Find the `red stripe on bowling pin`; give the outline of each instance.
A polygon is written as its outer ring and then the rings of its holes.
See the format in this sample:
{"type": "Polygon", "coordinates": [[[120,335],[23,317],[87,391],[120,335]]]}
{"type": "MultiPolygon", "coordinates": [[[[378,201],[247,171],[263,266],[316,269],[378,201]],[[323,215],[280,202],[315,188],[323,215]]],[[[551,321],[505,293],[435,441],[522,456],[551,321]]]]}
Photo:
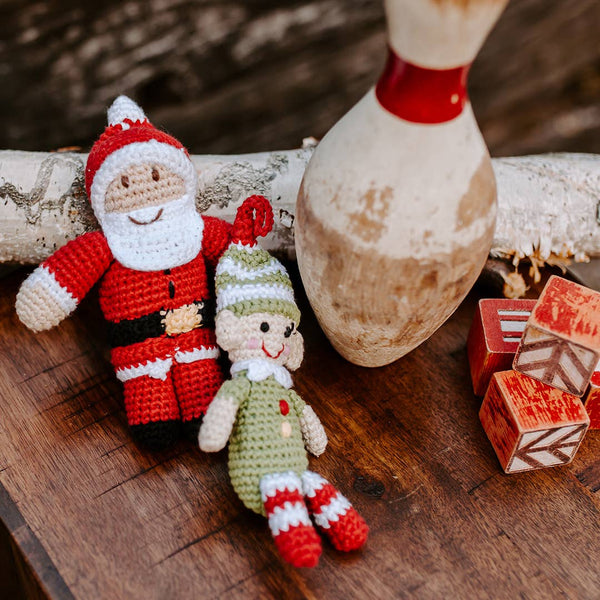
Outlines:
{"type": "Polygon", "coordinates": [[[381,105],[391,113],[407,121],[425,124],[435,124],[449,121],[459,116],[468,102],[467,87],[467,78],[470,64],[446,70],[425,68],[405,61],[390,48],[386,65],[376,87],[376,96],[381,105]]]}

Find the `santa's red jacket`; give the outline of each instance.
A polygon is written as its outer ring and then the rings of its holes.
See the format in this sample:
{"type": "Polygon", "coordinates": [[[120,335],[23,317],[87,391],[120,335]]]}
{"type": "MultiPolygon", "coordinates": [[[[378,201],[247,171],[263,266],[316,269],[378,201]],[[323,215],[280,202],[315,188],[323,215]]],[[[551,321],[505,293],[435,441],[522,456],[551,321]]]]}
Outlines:
{"type": "Polygon", "coordinates": [[[99,231],[85,234],[68,243],[49,258],[42,265],[54,278],[60,287],[78,303],[102,277],[99,294],[101,308],[109,327],[109,340],[112,346],[111,359],[119,379],[125,381],[144,375],[164,379],[174,362],[187,363],[218,356],[213,325],[214,306],[207,276],[207,268],[214,269],[218,260],[229,244],[231,226],[222,220],[203,216],[204,226],[201,252],[187,264],[170,269],[148,272],[127,268],[114,259],[104,235],[99,231]]]}

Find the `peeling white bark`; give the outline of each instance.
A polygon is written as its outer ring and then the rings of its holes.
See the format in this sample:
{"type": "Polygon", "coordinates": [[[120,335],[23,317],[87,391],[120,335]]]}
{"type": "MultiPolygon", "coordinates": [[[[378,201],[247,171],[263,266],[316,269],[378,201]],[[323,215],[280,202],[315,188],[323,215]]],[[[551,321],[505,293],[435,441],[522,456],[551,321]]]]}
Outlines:
{"type": "MultiPolygon", "coordinates": [[[[584,261],[588,256],[600,255],[600,223],[598,219],[598,205],[600,201],[600,155],[582,154],[551,154],[547,155],[492,159],[498,186],[498,216],[491,256],[520,260],[526,257],[539,264],[569,257],[584,261]]],[[[0,151],[0,262],[39,263],[60,246],[84,232],[98,227],[87,201],[83,184],[84,154],[0,151]]],[[[197,202],[200,211],[232,221],[238,206],[247,196],[256,193],[263,194],[273,202],[276,226],[265,242],[265,248],[294,256],[293,225],[297,192],[312,149],[310,140],[304,149],[233,156],[192,156],[199,174],[201,190],[197,202]]]]}
{"type": "MultiPolygon", "coordinates": [[[[39,263],[68,241],[87,231],[97,229],[98,225],[87,200],[84,183],[85,154],[0,151],[0,262],[39,263]]],[[[294,253],[293,230],[295,201],[303,172],[312,152],[314,141],[308,138],[303,149],[233,156],[191,156],[198,173],[200,183],[197,204],[200,211],[232,222],[238,207],[248,195],[261,194],[269,198],[273,206],[275,221],[273,230],[263,244],[266,249],[294,253]]]]}
{"type": "Polygon", "coordinates": [[[493,163],[498,185],[498,217],[491,256],[520,259],[526,257],[542,263],[573,257],[578,262],[600,253],[600,224],[598,210],[600,199],[600,155],[565,153],[494,159],[493,163]]]}

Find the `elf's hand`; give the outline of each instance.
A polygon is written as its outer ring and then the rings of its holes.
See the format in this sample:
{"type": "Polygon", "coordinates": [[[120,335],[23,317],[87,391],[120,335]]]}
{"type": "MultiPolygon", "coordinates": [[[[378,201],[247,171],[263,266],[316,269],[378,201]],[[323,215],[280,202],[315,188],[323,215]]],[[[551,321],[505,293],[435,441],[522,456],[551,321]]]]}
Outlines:
{"type": "Polygon", "coordinates": [[[321,422],[315,412],[310,406],[306,405],[303,410],[300,419],[301,430],[306,448],[309,452],[316,456],[321,455],[325,450],[328,442],[326,433],[321,422]]]}
{"type": "Polygon", "coordinates": [[[217,452],[223,449],[227,443],[234,425],[238,408],[238,404],[232,396],[228,395],[217,395],[210,405],[205,415],[199,432],[198,441],[200,449],[206,452],[217,452]]]}
{"type": "Polygon", "coordinates": [[[65,289],[60,287],[50,273],[43,267],[38,267],[23,283],[17,295],[15,307],[18,316],[25,326],[36,332],[49,329],[57,325],[76,308],[77,302],[65,289]]]}

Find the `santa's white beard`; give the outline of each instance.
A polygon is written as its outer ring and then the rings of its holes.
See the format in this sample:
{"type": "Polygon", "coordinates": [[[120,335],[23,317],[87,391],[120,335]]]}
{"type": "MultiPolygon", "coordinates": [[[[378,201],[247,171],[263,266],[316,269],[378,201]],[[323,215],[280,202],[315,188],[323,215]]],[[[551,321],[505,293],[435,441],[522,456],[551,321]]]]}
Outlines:
{"type": "Polygon", "coordinates": [[[141,271],[153,271],[173,268],[187,263],[197,256],[202,247],[203,221],[194,204],[194,199],[186,196],[162,205],[149,207],[125,213],[109,212],[102,216],[101,225],[111,251],[115,259],[128,268],[141,271]],[[149,224],[156,216],[162,210],[160,218],[149,224]],[[129,216],[139,222],[148,224],[140,225],[133,222],[129,216]]]}

